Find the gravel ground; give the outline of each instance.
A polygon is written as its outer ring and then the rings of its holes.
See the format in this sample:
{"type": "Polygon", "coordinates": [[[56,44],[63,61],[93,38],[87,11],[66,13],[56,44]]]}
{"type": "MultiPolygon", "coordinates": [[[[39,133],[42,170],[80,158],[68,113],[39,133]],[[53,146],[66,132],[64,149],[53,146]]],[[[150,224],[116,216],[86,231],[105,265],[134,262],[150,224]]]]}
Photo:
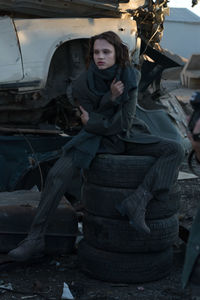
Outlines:
{"type": "MultiPolygon", "coordinates": [[[[10,284],[15,292],[0,289],[0,300],[23,299],[44,299],[48,300],[61,299],[64,282],[68,284],[75,299],[86,300],[94,299],[99,300],[179,300],[188,300],[192,299],[189,287],[184,290],[181,287],[181,275],[184,258],[185,244],[180,238],[174,246],[174,262],[172,270],[169,276],[160,280],[148,283],[132,284],[113,284],[92,279],[81,273],[77,260],[76,250],[74,254],[50,257],[46,257],[41,260],[34,263],[24,264],[9,262],[5,263],[6,257],[4,256],[0,257],[0,285],[10,284]]],[[[195,215],[198,202],[200,178],[195,179],[179,180],[181,188],[181,205],[179,214],[180,224],[189,229],[195,215]]],[[[181,169],[182,171],[189,172],[186,161],[184,162],[181,169]]]]}

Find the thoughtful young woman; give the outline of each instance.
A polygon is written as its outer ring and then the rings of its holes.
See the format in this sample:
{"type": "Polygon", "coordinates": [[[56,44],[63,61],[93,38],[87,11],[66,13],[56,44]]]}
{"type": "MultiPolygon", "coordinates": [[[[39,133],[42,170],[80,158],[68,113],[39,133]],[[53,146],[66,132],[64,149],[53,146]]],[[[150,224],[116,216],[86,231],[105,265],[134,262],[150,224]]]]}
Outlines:
{"type": "MultiPolygon", "coordinates": [[[[148,202],[154,197],[161,197],[168,198],[168,192],[176,177],[177,170],[183,158],[183,149],[178,143],[151,135],[145,123],[135,117],[137,98],[137,88],[141,73],[130,64],[128,48],[114,32],[108,31],[90,38],[89,60],[88,67],[74,83],[73,90],[74,102],[80,107],[83,129],[63,147],[63,154],[50,171],[47,177],[45,187],[41,194],[41,200],[29,233],[26,239],[15,249],[9,252],[10,256],[16,260],[24,261],[43,252],[45,243],[45,232],[49,219],[54,212],[59,203],[61,198],[66,192],[70,193],[80,174],[80,169],[89,168],[91,162],[98,153],[137,155],[146,155],[156,157],[155,162],[147,173],[143,181],[131,196],[123,200],[121,205],[115,208],[123,215],[127,215],[134,229],[142,232],[149,233],[149,229],[145,222],[145,209],[148,202]]],[[[80,190],[76,185],[78,192],[80,190]]]]}

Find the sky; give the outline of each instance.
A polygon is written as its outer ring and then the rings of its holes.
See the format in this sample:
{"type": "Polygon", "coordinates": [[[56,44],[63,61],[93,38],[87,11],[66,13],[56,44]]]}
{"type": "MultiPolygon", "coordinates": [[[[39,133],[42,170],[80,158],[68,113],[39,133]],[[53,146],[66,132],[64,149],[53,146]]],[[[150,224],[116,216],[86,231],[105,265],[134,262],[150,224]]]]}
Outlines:
{"type": "Polygon", "coordinates": [[[191,11],[199,16],[200,16],[200,0],[199,2],[196,6],[192,7],[191,8],[192,4],[192,0],[169,0],[168,5],[170,7],[183,7],[188,9],[191,10],[191,11]]]}

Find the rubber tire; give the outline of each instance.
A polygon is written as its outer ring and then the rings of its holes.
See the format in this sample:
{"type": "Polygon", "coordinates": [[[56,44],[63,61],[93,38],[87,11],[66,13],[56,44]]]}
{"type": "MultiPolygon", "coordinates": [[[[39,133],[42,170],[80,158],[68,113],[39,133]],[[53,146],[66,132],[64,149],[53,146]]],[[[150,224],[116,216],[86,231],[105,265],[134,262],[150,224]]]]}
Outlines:
{"type": "Polygon", "coordinates": [[[138,252],[142,253],[151,252],[157,252],[165,249],[171,246],[176,242],[178,238],[179,228],[179,224],[178,220],[177,215],[172,216],[169,218],[158,220],[151,220],[147,221],[147,224],[151,230],[151,234],[140,233],[132,228],[128,221],[121,220],[117,220],[94,216],[90,214],[86,214],[83,219],[83,232],[85,239],[90,245],[99,249],[107,251],[120,252],[125,252],[129,253],[138,252]]]}
{"type": "Polygon", "coordinates": [[[170,247],[161,252],[147,253],[135,253],[133,254],[108,252],[97,249],[91,246],[90,246],[84,239],[80,241],[78,248],[78,258],[80,267],[83,272],[93,278],[109,282],[122,283],[140,283],[149,282],[160,279],[168,275],[172,269],[173,261],[173,252],[172,247],[170,247]]]}
{"type": "MultiPolygon", "coordinates": [[[[116,205],[121,203],[124,199],[135,191],[132,189],[127,189],[107,187],[99,186],[94,184],[88,183],[84,183],[82,189],[82,199],[84,206],[85,210],[90,213],[99,216],[106,217],[116,219],[124,219],[116,209],[116,205]]],[[[176,183],[172,188],[170,192],[168,201],[163,201],[156,199],[152,199],[149,203],[146,210],[146,219],[160,219],[169,217],[177,213],[179,209],[180,205],[180,186],[176,183]]]]}
{"type": "Polygon", "coordinates": [[[106,187],[129,188],[135,189],[142,181],[145,175],[151,166],[155,162],[155,158],[148,156],[139,156],[117,155],[105,154],[101,154],[96,156],[91,165],[89,170],[84,170],[83,174],[85,181],[98,185],[106,187]]]}

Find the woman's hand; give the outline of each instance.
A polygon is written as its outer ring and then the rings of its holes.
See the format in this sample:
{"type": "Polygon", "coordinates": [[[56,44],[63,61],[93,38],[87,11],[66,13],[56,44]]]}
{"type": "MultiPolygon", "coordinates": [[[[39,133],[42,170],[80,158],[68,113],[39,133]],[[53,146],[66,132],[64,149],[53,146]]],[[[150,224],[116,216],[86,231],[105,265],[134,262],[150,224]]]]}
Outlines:
{"type": "Polygon", "coordinates": [[[116,83],[116,78],[112,81],[111,86],[111,100],[113,101],[123,93],[124,89],[124,83],[123,85],[122,81],[117,81],[116,83]]]}
{"type": "Polygon", "coordinates": [[[85,125],[86,125],[89,119],[89,115],[87,111],[81,106],[79,106],[81,113],[80,117],[81,119],[82,124],[85,125]]]}

